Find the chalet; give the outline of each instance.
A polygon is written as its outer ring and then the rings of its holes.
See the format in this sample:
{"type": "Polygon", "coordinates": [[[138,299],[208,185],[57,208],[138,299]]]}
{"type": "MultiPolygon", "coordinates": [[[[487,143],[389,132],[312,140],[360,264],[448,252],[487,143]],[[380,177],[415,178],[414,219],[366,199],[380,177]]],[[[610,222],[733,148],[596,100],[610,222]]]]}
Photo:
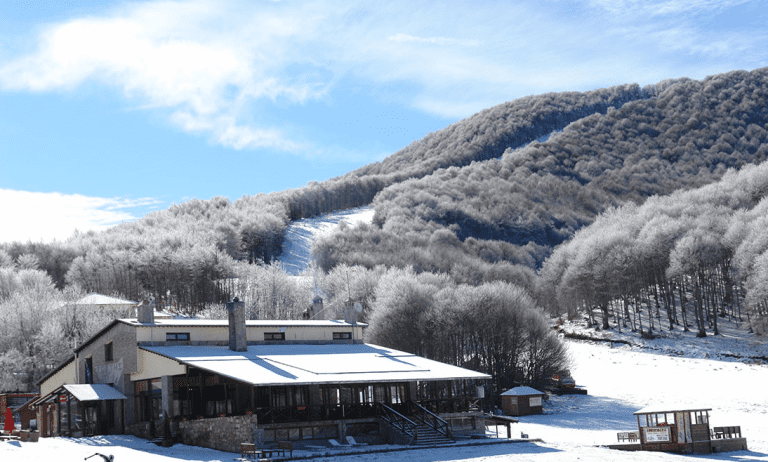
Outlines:
{"type": "Polygon", "coordinates": [[[622,432],[617,433],[620,444],[610,445],[611,449],[630,450],[659,451],[681,453],[707,453],[746,450],[747,446],[746,438],[742,438],[740,426],[720,427],[710,427],[709,408],[686,406],[673,407],[669,406],[652,406],[638,410],[633,414],[637,417],[638,431],[622,432]]]}
{"type": "Polygon", "coordinates": [[[511,389],[501,394],[502,402],[502,410],[505,415],[514,416],[520,416],[536,414],[543,414],[543,399],[544,393],[533,388],[525,386],[520,386],[511,389]]]}
{"type": "Polygon", "coordinates": [[[392,349],[362,342],[364,325],[353,320],[246,321],[243,302],[228,303],[229,320],[155,319],[153,307],[147,302],[139,306],[137,319],[117,319],[76,349],[75,354],[40,381],[41,398],[36,402],[41,436],[125,433],[150,438],[159,434],[166,415],[177,438],[184,443],[237,452],[241,443],[307,442],[355,436],[359,442],[420,443],[432,438],[450,439],[461,433],[474,433],[484,428],[484,417],[477,403],[490,376],[392,349]]]}

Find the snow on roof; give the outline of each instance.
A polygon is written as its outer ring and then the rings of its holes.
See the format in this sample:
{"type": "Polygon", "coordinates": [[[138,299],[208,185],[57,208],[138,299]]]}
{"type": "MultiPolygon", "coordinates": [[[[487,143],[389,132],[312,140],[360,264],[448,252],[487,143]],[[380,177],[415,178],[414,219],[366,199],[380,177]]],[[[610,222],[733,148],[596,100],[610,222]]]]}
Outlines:
{"type": "MultiPolygon", "coordinates": [[[[246,320],[246,327],[345,327],[360,326],[365,327],[368,325],[364,323],[351,324],[343,320],[246,320]]],[[[193,327],[228,327],[228,320],[214,319],[192,319],[188,318],[160,319],[155,318],[154,326],[182,327],[186,326],[193,327]]],[[[141,324],[134,318],[130,318],[119,320],[125,323],[132,325],[143,326],[150,326],[150,324],[141,324]]]]}
{"type": "Polygon", "coordinates": [[[702,407],[701,405],[689,404],[682,403],[684,404],[672,405],[651,405],[634,412],[633,415],[650,414],[659,414],[677,412],[708,411],[712,411],[712,408],[702,407]]]}
{"type": "Polygon", "coordinates": [[[96,293],[92,293],[89,295],[84,297],[76,302],[74,303],[78,305],[137,305],[137,302],[125,300],[96,293]]]}
{"type": "Polygon", "coordinates": [[[526,386],[518,386],[520,387],[515,387],[501,394],[501,396],[518,396],[539,395],[543,395],[544,393],[533,388],[526,386]]]}
{"type": "Polygon", "coordinates": [[[488,375],[435,361],[411,354],[371,344],[327,344],[319,345],[297,344],[279,345],[249,345],[247,352],[235,352],[224,346],[163,346],[142,348],[176,360],[188,365],[258,386],[281,385],[299,385],[333,383],[355,383],[446,380],[451,379],[489,379],[488,375]]]}
{"type": "Polygon", "coordinates": [[[82,402],[83,401],[113,400],[124,399],[128,399],[123,394],[111,386],[104,384],[66,384],[62,386],[77,399],[82,402]]]}

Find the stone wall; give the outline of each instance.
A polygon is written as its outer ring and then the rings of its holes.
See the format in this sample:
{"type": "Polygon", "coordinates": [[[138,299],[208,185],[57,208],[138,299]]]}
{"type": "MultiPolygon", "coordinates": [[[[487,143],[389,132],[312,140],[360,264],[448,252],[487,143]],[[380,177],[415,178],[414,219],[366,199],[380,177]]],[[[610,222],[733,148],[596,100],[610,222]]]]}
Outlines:
{"type": "Polygon", "coordinates": [[[178,423],[178,431],[179,441],[184,444],[205,447],[213,449],[237,453],[240,452],[240,444],[246,442],[253,442],[254,432],[257,427],[257,419],[255,415],[238,416],[182,421],[178,423]]]}

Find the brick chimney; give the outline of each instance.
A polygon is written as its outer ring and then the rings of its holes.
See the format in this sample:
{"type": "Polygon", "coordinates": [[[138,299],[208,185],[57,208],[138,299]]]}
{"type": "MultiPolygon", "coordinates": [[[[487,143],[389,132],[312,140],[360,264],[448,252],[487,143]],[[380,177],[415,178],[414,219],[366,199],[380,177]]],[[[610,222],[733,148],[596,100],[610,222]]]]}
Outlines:
{"type": "Polygon", "coordinates": [[[154,302],[150,302],[148,299],[144,299],[142,303],[137,306],[137,322],[144,324],[154,324],[154,313],[155,309],[154,302]]]}
{"type": "Polygon", "coordinates": [[[229,348],[233,351],[239,351],[237,352],[247,351],[247,341],[245,315],[245,304],[236,297],[230,302],[226,303],[226,307],[228,312],[229,338],[229,348]]]}

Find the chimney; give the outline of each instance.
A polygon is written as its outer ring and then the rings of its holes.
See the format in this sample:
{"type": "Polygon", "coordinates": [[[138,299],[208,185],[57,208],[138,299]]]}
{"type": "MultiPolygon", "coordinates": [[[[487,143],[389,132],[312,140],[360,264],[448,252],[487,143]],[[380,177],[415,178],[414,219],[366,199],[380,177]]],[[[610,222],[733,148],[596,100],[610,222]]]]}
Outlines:
{"type": "Polygon", "coordinates": [[[245,315],[245,304],[236,297],[230,302],[226,303],[226,307],[228,312],[229,336],[229,348],[233,351],[239,351],[237,352],[247,351],[247,341],[245,315]]]}
{"type": "Polygon", "coordinates": [[[154,312],[155,308],[154,303],[149,301],[148,299],[144,299],[142,303],[137,306],[137,322],[144,324],[154,324],[154,312]]]}
{"type": "Polygon", "coordinates": [[[357,304],[350,299],[348,299],[345,305],[344,312],[344,319],[346,323],[353,324],[357,324],[357,319],[358,311],[361,306],[359,302],[357,304]]]}
{"type": "Polygon", "coordinates": [[[323,299],[318,295],[313,299],[312,304],[311,310],[310,319],[315,320],[325,320],[325,315],[323,305],[323,299]]]}

